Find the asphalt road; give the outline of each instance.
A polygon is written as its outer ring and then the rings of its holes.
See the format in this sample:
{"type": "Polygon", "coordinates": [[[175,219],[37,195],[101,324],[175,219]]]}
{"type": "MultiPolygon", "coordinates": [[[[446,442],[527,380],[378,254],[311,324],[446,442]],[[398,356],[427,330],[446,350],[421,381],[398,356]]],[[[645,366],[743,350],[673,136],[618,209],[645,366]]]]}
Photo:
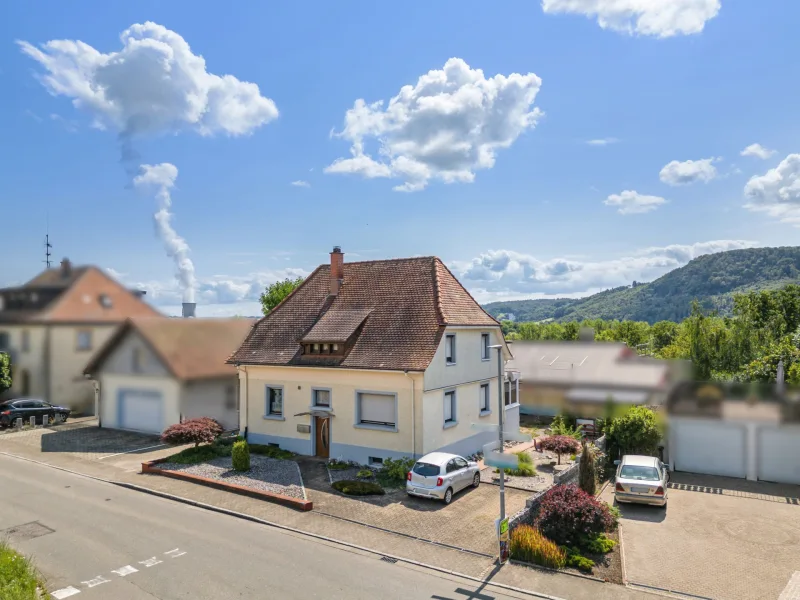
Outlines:
{"type": "Polygon", "coordinates": [[[133,600],[180,600],[342,598],[351,600],[384,598],[458,600],[495,600],[531,597],[411,565],[381,561],[379,556],[141,493],[13,458],[0,455],[0,536],[7,536],[13,547],[33,558],[48,582],[48,589],[55,598],[133,600]]]}

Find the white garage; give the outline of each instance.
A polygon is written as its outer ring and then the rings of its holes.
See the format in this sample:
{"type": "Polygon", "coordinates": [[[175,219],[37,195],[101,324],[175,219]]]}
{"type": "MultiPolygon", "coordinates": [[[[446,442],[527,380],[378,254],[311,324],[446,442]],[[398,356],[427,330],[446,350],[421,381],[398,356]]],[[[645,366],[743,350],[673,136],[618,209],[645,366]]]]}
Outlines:
{"type": "Polygon", "coordinates": [[[758,479],[778,483],[800,484],[800,426],[761,426],[758,431],[758,479]]]}
{"type": "Polygon", "coordinates": [[[747,476],[747,433],[744,425],[704,419],[673,419],[671,423],[670,452],[674,470],[705,474],[743,478],[747,476]]]}
{"type": "Polygon", "coordinates": [[[149,390],[127,390],[119,392],[118,407],[119,414],[117,426],[121,429],[147,433],[160,434],[164,428],[164,400],[160,392],[149,390]]]}

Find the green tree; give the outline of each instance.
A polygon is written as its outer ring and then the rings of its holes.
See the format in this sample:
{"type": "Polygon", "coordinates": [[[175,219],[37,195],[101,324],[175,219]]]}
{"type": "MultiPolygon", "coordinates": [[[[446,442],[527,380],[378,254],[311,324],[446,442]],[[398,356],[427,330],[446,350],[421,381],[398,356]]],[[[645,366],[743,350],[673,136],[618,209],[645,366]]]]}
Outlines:
{"type": "Polygon", "coordinates": [[[675,322],[663,320],[656,323],[650,328],[651,346],[653,352],[658,352],[673,343],[678,334],[679,325],[675,322]]]}
{"type": "Polygon", "coordinates": [[[298,277],[295,279],[286,278],[285,280],[276,282],[267,286],[266,290],[261,294],[260,299],[263,314],[266,315],[288,296],[288,295],[303,283],[304,277],[298,277]]]}
{"type": "Polygon", "coordinates": [[[12,384],[12,377],[10,357],[7,353],[0,352],[0,394],[11,388],[12,384]]]}
{"type": "Polygon", "coordinates": [[[663,436],[663,428],[656,414],[651,409],[641,406],[634,406],[623,415],[612,420],[606,427],[606,436],[610,457],[617,458],[616,453],[620,457],[626,454],[635,454],[653,456],[657,455],[658,445],[663,436]]]}

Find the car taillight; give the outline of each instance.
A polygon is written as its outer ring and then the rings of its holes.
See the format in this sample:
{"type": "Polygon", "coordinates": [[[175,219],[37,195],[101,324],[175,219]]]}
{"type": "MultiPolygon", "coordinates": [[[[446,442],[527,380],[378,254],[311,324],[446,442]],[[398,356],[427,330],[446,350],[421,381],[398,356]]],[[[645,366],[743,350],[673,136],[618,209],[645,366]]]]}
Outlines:
{"type": "Polygon", "coordinates": [[[412,477],[412,474],[410,470],[407,474],[407,480],[410,481],[411,481],[412,477]]]}
{"type": "Polygon", "coordinates": [[[443,479],[440,477],[438,477],[437,480],[437,487],[439,487],[443,485],[443,479]]]}
{"type": "Polygon", "coordinates": [[[655,494],[657,496],[662,496],[664,495],[664,491],[663,487],[659,486],[656,491],[655,494]]]}
{"type": "Polygon", "coordinates": [[[618,492],[624,492],[624,490],[623,486],[619,483],[617,483],[615,487],[615,490],[618,492]]]}
{"type": "Polygon", "coordinates": [[[12,411],[8,410],[0,413],[0,415],[10,415],[12,411]]]}

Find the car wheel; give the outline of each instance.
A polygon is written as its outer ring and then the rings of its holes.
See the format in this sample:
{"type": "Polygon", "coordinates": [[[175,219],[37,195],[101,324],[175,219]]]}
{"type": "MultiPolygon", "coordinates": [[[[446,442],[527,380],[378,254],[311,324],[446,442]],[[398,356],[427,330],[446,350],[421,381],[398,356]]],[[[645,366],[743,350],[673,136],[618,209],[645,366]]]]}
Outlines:
{"type": "Polygon", "coordinates": [[[56,418],[57,422],[63,423],[66,422],[67,418],[67,416],[63,413],[58,413],[56,418]]]}
{"type": "Polygon", "coordinates": [[[480,483],[480,473],[476,473],[473,478],[472,486],[475,488],[479,487],[480,483]]]}
{"type": "Polygon", "coordinates": [[[446,505],[449,505],[452,501],[453,496],[453,492],[452,488],[448,488],[446,491],[445,495],[443,500],[446,505]]]}

